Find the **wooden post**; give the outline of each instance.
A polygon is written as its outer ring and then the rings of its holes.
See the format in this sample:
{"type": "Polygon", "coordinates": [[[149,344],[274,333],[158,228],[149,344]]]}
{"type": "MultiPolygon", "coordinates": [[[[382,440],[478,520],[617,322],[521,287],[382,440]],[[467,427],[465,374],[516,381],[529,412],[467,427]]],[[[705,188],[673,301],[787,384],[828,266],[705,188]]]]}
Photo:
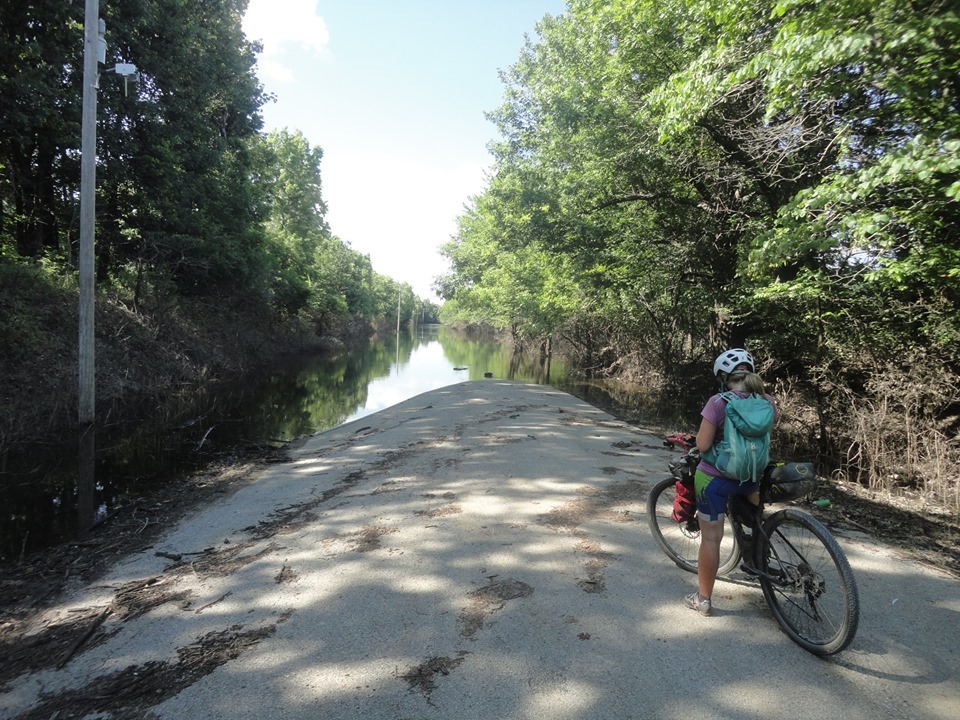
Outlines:
{"type": "Polygon", "coordinates": [[[398,290],[398,294],[397,317],[397,334],[400,330],[400,320],[401,306],[402,288],[402,284],[398,290]]]}
{"type": "Polygon", "coordinates": [[[84,28],[84,57],[82,107],[79,278],[78,418],[80,442],[78,463],[77,506],[78,533],[83,539],[93,522],[95,482],[95,423],[94,255],[96,169],[96,138],[99,42],[99,0],[86,0],[84,28]]]}
{"type": "Polygon", "coordinates": [[[94,331],[94,245],[95,223],[97,92],[98,78],[99,16],[98,0],[86,0],[84,35],[84,57],[82,111],[80,215],[79,290],[79,422],[82,427],[95,421],[95,354],[94,331]]]}

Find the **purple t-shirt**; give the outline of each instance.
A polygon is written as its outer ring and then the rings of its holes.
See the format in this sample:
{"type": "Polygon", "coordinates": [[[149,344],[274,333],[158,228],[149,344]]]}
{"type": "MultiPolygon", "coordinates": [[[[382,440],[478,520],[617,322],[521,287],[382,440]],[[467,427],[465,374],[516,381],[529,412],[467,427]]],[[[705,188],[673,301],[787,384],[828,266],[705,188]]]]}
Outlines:
{"type": "MultiPolygon", "coordinates": [[[[714,445],[722,441],[726,408],[726,402],[719,393],[710,397],[701,412],[701,416],[716,425],[716,432],[714,438],[714,445]]],[[[705,460],[701,459],[697,469],[713,477],[722,475],[717,469],[705,460]]],[[[778,418],[778,409],[774,398],[768,394],[763,395],[774,407],[774,420],[778,418]]],[[[749,393],[737,391],[731,391],[741,397],[747,397],[749,393]]]]}

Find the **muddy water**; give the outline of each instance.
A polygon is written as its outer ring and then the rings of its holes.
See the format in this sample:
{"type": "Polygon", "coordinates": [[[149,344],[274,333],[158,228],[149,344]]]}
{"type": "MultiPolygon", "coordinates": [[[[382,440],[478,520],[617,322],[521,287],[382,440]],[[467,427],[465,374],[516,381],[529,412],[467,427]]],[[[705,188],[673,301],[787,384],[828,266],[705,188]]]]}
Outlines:
{"type": "MultiPolygon", "coordinates": [[[[467,379],[502,378],[554,385],[584,397],[571,386],[566,367],[555,359],[546,366],[536,354],[518,355],[496,341],[466,336],[443,326],[424,326],[410,333],[371,342],[368,346],[332,357],[310,357],[236,385],[205,392],[175,416],[101,429],[96,438],[94,521],[100,521],[141,494],[219,460],[260,450],[266,445],[278,446],[297,437],[319,432],[401,402],[421,393],[467,379]]],[[[16,457],[8,457],[0,471],[0,564],[14,562],[27,553],[77,536],[77,438],[70,435],[55,445],[28,448],[16,457]]]]}

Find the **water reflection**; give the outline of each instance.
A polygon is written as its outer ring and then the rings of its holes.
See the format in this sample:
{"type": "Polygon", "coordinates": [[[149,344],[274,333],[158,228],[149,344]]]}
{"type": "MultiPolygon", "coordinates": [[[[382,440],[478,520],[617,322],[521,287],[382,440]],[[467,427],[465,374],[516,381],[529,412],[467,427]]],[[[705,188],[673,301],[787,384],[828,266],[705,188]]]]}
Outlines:
{"type": "Polygon", "coordinates": [[[65,437],[58,447],[32,447],[8,459],[0,480],[4,511],[0,520],[0,563],[11,562],[30,551],[79,534],[78,512],[102,519],[140,494],[226,455],[242,451],[245,447],[280,443],[324,430],[373,413],[430,390],[467,380],[481,379],[489,372],[493,377],[541,383],[562,381],[567,370],[554,359],[552,368],[536,353],[519,355],[495,340],[469,336],[435,324],[374,341],[362,348],[332,356],[307,358],[236,385],[206,390],[174,414],[99,430],[96,441],[95,492],[91,507],[78,508],[77,475],[79,437],[65,437]]]}
{"type": "MultiPolygon", "coordinates": [[[[419,394],[467,380],[479,380],[489,373],[495,378],[512,379],[543,383],[549,379],[548,365],[537,356],[512,352],[510,347],[489,339],[482,340],[442,326],[430,325],[420,328],[415,338],[401,333],[397,361],[387,375],[370,380],[366,387],[366,398],[363,404],[346,417],[345,421],[353,420],[389,407],[419,394]]],[[[562,364],[559,371],[554,360],[553,375],[564,374],[562,364]]]]}

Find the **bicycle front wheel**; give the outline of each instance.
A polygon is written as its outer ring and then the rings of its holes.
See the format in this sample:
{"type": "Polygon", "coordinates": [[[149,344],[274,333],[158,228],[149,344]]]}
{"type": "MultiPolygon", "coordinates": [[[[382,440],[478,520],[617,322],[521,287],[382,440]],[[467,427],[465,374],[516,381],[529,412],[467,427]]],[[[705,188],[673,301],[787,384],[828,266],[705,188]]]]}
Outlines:
{"type": "Polygon", "coordinates": [[[807,513],[790,507],[774,514],[763,523],[766,539],[756,549],[761,570],[760,581],[765,599],[781,627],[792,640],[811,653],[821,656],[831,655],[841,651],[849,645],[857,630],[859,618],[858,592],[852,570],[842,549],[824,525],[807,513]]]}
{"type": "MultiPolygon", "coordinates": [[[[668,478],[657,483],[649,494],[647,507],[650,530],[663,551],[679,568],[692,573],[697,573],[698,554],[700,541],[699,523],[696,519],[677,523],[672,517],[677,478],[668,478]]],[[[740,557],[740,551],[728,517],[726,523],[724,537],[721,544],[721,554],[718,574],[722,575],[736,568],[740,557]]]]}

